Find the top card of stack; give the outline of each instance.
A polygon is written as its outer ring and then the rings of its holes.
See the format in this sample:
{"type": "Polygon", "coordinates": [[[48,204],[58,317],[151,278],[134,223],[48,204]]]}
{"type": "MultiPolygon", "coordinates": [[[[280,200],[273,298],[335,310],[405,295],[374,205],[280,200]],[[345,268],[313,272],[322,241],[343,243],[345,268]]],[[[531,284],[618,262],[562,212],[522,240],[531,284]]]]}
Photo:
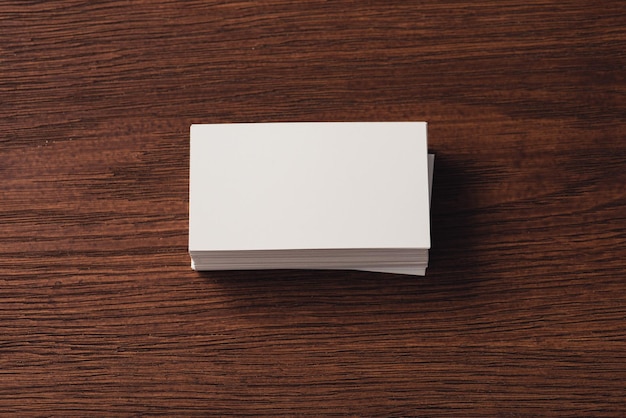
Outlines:
{"type": "Polygon", "coordinates": [[[190,165],[189,246],[193,269],[198,270],[261,269],[267,268],[352,269],[417,274],[423,274],[427,265],[430,240],[429,189],[427,145],[427,126],[425,122],[341,122],[325,123],[200,124],[191,126],[190,165]]]}

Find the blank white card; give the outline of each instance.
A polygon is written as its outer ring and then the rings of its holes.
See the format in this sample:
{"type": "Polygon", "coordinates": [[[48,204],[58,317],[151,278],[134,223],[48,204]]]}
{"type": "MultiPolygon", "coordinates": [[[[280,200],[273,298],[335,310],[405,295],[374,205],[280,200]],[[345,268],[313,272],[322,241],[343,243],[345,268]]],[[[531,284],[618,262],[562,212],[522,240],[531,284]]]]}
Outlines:
{"type": "Polygon", "coordinates": [[[191,126],[189,241],[189,251],[224,251],[306,249],[430,248],[429,193],[427,143],[427,126],[424,122],[201,124],[191,126]]]}

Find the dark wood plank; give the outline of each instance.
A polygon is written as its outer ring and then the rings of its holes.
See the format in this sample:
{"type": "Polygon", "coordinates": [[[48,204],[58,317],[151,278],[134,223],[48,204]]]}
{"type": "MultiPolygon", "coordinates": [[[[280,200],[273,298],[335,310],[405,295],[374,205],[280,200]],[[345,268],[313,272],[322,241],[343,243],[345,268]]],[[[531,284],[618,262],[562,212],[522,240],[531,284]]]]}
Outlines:
{"type": "Polygon", "coordinates": [[[626,122],[626,10],[620,1],[336,1],[69,1],[5,1],[0,4],[0,174],[3,178],[0,215],[0,411],[10,415],[310,415],[531,416],[542,415],[621,416],[626,413],[626,122]],[[191,123],[286,121],[369,121],[428,120],[431,148],[437,155],[433,201],[433,245],[431,265],[426,278],[356,272],[288,271],[194,273],[186,253],[188,196],[188,130],[191,123]]]}

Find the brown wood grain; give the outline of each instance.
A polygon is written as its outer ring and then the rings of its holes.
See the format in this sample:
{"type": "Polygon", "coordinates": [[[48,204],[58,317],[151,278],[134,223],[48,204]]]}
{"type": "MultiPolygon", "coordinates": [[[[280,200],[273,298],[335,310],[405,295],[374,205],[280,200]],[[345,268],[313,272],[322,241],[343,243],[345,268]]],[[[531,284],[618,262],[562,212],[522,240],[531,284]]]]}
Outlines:
{"type": "Polygon", "coordinates": [[[457,416],[624,416],[626,407],[626,9],[622,1],[298,1],[5,1],[0,4],[0,332],[0,414],[22,416],[163,415],[172,416],[240,415],[457,416]],[[187,252],[189,124],[194,123],[286,121],[391,121],[428,120],[430,147],[437,155],[432,205],[433,247],[427,278],[357,272],[285,271],[197,273],[190,270],[187,252]]]}

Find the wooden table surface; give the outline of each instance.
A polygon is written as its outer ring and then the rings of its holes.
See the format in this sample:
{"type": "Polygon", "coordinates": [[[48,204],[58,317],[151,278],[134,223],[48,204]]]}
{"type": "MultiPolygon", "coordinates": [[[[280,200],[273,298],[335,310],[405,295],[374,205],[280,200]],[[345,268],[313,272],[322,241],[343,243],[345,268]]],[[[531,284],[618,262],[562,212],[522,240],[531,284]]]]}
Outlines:
{"type": "Polygon", "coordinates": [[[0,413],[23,416],[166,415],[534,416],[539,415],[622,416],[626,414],[626,11],[623,1],[295,1],[71,1],[5,1],[0,4],[0,343],[0,413]],[[325,271],[193,272],[187,252],[188,222],[189,124],[266,121],[428,121],[430,147],[437,155],[433,194],[431,264],[426,278],[360,272],[325,271]]]}

